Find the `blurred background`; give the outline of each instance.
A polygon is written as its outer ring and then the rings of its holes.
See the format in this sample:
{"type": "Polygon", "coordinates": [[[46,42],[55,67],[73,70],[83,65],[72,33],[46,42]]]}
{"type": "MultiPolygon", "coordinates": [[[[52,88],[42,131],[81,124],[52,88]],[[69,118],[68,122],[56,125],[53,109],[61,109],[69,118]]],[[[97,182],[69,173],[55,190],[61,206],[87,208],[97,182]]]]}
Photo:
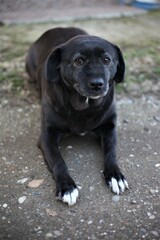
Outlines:
{"type": "Polygon", "coordinates": [[[59,26],[74,26],[83,28],[91,34],[103,37],[113,42],[121,47],[124,53],[127,65],[126,78],[126,83],[118,88],[128,91],[132,94],[142,94],[139,90],[139,83],[141,91],[154,91],[159,95],[159,83],[158,78],[160,73],[159,45],[159,1],[153,0],[134,1],[112,0],[92,0],[88,1],[82,0],[77,1],[69,0],[48,0],[44,1],[38,0],[11,0],[0,0],[0,21],[1,25],[0,46],[1,73],[0,77],[1,93],[10,91],[10,89],[15,90],[20,89],[22,93],[29,91],[25,81],[26,77],[24,69],[24,60],[26,52],[32,42],[36,40],[47,29],[59,26]],[[133,87],[132,91],[128,90],[133,87]]]}

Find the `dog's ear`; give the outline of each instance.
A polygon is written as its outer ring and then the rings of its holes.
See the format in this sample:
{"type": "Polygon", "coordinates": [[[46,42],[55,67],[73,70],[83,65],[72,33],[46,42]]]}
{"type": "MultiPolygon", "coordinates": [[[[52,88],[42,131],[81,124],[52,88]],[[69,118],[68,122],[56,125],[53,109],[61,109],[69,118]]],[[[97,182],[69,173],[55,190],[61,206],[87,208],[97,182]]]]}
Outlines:
{"type": "Polygon", "coordinates": [[[55,49],[49,54],[45,63],[45,79],[50,83],[54,83],[60,80],[59,66],[61,61],[61,48],[59,47],[55,49]]]}
{"type": "Polygon", "coordinates": [[[115,82],[118,83],[122,82],[124,80],[125,70],[125,64],[121,50],[120,51],[119,47],[115,46],[117,52],[118,60],[117,71],[114,78],[115,82]]]}

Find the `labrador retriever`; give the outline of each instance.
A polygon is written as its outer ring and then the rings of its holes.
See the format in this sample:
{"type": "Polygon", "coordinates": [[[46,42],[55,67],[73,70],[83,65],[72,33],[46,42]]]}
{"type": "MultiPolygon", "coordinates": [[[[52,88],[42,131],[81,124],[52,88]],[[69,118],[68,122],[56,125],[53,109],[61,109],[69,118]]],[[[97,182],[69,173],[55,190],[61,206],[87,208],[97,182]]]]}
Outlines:
{"type": "Polygon", "coordinates": [[[42,118],[41,135],[39,139],[39,146],[49,167],[53,174],[56,184],[56,193],[58,198],[70,205],[75,204],[79,195],[79,190],[69,173],[65,162],[62,157],[58,146],[61,139],[66,133],[72,133],[82,135],[89,132],[93,132],[100,138],[104,156],[104,176],[106,183],[114,193],[118,194],[122,193],[128,188],[128,184],[118,165],[116,158],[116,111],[114,101],[114,85],[123,81],[125,70],[125,63],[120,49],[115,45],[99,37],[90,35],[81,29],[75,28],[56,28],[47,31],[33,44],[29,50],[26,60],[26,69],[31,79],[38,84],[41,92],[42,118]]]}

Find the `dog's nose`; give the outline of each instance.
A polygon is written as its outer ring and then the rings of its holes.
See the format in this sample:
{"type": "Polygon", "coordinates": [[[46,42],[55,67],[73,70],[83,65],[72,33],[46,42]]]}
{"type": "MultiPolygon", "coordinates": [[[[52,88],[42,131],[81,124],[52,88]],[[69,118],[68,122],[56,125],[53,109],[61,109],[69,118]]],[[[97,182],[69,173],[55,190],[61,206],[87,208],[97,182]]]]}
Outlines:
{"type": "Polygon", "coordinates": [[[93,90],[99,90],[103,88],[104,84],[104,80],[101,78],[98,78],[90,80],[89,84],[88,82],[89,87],[93,90]]]}

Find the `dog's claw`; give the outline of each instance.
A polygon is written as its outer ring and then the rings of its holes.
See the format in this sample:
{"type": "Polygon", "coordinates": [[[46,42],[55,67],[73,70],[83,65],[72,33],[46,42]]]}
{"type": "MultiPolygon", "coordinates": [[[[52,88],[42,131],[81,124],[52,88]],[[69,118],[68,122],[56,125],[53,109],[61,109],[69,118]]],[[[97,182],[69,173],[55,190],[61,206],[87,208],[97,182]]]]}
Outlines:
{"type": "Polygon", "coordinates": [[[128,182],[124,179],[122,180],[121,178],[119,181],[117,180],[113,177],[112,176],[110,183],[109,181],[109,186],[113,192],[117,194],[118,196],[121,192],[122,193],[126,190],[124,189],[129,189],[128,182]]]}
{"type": "Polygon", "coordinates": [[[119,191],[120,192],[117,180],[114,178],[112,178],[111,181],[111,185],[112,191],[118,195],[119,195],[119,191]]]}
{"type": "Polygon", "coordinates": [[[128,182],[124,179],[123,181],[126,189],[130,189],[129,188],[128,182]]]}

